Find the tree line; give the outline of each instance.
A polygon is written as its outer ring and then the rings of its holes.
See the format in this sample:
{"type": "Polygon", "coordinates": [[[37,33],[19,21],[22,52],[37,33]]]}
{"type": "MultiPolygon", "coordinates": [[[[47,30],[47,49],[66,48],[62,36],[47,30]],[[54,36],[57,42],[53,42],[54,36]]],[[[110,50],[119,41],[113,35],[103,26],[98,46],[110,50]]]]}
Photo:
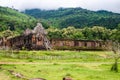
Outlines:
{"type": "Polygon", "coordinates": [[[55,28],[49,28],[47,29],[48,33],[48,37],[51,39],[55,38],[60,39],[67,39],[82,40],[116,40],[120,41],[120,26],[116,29],[111,29],[113,30],[109,29],[108,29],[104,27],[99,26],[95,26],[91,27],[92,28],[87,27],[80,29],[76,29],[75,27],[71,26],[70,26],[67,28],[59,29],[55,28]]]}

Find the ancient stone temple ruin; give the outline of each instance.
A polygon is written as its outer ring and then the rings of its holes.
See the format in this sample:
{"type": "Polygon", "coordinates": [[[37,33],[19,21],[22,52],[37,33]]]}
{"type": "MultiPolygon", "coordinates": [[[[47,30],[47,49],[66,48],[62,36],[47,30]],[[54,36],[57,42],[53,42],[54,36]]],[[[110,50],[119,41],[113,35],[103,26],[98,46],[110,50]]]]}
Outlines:
{"type": "Polygon", "coordinates": [[[30,50],[51,50],[51,45],[52,47],[52,49],[59,50],[104,50],[104,49],[107,43],[107,46],[111,45],[111,42],[98,40],[80,40],[64,39],[50,39],[50,41],[48,40],[46,36],[47,36],[47,33],[43,27],[41,23],[37,23],[37,25],[33,30],[29,29],[26,29],[22,35],[11,38],[10,39],[0,38],[0,49],[2,48],[6,49],[8,48],[13,49],[17,49],[21,50],[25,49],[30,50]]]}
{"type": "Polygon", "coordinates": [[[40,49],[45,50],[50,50],[51,49],[50,42],[47,38],[47,36],[46,38],[47,33],[43,27],[41,23],[37,23],[37,25],[33,30],[27,29],[26,29],[22,35],[12,38],[8,39],[5,43],[4,41],[3,44],[2,43],[0,44],[4,46],[4,45],[12,48],[13,49],[21,49],[36,50],[42,50],[40,49]]]}

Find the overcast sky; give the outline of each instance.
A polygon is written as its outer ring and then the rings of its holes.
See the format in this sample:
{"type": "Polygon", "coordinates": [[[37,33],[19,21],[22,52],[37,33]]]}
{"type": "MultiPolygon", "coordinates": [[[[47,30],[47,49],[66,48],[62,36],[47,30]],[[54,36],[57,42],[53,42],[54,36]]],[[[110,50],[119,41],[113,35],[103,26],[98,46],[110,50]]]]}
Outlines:
{"type": "Polygon", "coordinates": [[[50,9],[56,9],[60,7],[66,7],[64,8],[73,7],[81,7],[85,9],[94,10],[106,10],[118,13],[120,13],[120,0],[0,0],[0,6],[6,6],[10,7],[14,6],[15,9],[21,10],[34,8],[47,9],[47,10],[50,9]]]}

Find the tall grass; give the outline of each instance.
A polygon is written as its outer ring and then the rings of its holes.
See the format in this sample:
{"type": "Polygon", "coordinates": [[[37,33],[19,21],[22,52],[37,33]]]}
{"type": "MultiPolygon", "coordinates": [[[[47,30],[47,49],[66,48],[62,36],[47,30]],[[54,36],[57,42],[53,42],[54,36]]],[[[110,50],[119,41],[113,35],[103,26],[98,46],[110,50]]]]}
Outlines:
{"type": "Polygon", "coordinates": [[[113,60],[113,56],[111,52],[99,51],[0,51],[0,54],[1,58],[16,59],[21,59],[30,60],[28,61],[32,62],[32,60],[54,60],[52,61],[59,60],[66,61],[70,61],[74,62],[75,61],[81,61],[85,62],[88,61],[86,62],[90,61],[88,62],[93,61],[108,61],[113,60]]]}

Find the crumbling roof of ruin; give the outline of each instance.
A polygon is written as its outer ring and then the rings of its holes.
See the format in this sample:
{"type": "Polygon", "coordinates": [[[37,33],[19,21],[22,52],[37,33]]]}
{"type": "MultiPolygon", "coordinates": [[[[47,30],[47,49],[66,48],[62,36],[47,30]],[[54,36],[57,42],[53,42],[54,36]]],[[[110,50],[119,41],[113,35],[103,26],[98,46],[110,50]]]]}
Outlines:
{"type": "Polygon", "coordinates": [[[24,32],[24,35],[27,36],[30,34],[34,34],[36,38],[43,38],[43,43],[45,44],[43,44],[47,50],[50,49],[51,49],[50,43],[46,36],[47,34],[47,33],[41,23],[37,23],[37,26],[32,30],[31,31],[28,27],[24,32]]]}
{"type": "Polygon", "coordinates": [[[32,33],[32,30],[28,28],[24,31],[24,33],[22,34],[27,35],[28,35],[32,33]]]}
{"type": "Polygon", "coordinates": [[[40,34],[46,35],[47,33],[44,29],[44,28],[41,23],[37,23],[37,26],[34,28],[33,33],[42,33],[40,34]]]}
{"type": "Polygon", "coordinates": [[[25,30],[23,34],[25,35],[34,34],[39,34],[46,35],[47,33],[41,23],[37,23],[37,26],[32,30],[28,28],[25,30]]]}
{"type": "Polygon", "coordinates": [[[32,30],[28,28],[25,30],[23,34],[25,35],[34,34],[39,34],[46,35],[47,33],[41,23],[37,23],[37,26],[32,30]]]}

